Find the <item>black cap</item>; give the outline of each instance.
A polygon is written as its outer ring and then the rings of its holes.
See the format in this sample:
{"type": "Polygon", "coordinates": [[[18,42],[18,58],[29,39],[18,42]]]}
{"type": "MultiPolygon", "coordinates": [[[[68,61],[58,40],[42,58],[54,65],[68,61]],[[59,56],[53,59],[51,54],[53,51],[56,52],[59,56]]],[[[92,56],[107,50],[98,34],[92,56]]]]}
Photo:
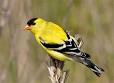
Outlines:
{"type": "Polygon", "coordinates": [[[34,18],[30,19],[27,23],[30,27],[30,25],[35,25],[35,22],[34,21],[38,18],[34,18]]]}

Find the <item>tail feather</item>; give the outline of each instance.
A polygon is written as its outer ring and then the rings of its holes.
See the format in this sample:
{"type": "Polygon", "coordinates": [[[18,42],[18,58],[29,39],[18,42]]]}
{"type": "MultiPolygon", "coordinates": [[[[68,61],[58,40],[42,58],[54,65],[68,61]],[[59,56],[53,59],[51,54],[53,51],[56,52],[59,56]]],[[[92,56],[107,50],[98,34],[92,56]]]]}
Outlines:
{"type": "Polygon", "coordinates": [[[93,63],[92,62],[92,66],[86,66],[91,69],[90,70],[94,71],[92,72],[94,73],[98,76],[100,77],[102,73],[103,71],[104,73],[104,69],[100,68],[93,63]]]}
{"type": "Polygon", "coordinates": [[[104,72],[104,69],[101,68],[96,65],[91,60],[89,56],[89,54],[86,53],[83,53],[83,55],[82,55],[83,57],[77,58],[80,59],[80,61],[82,64],[86,65],[91,71],[93,71],[93,73],[100,77],[103,71],[104,72]],[[84,57],[85,56],[85,57],[84,57]]]}

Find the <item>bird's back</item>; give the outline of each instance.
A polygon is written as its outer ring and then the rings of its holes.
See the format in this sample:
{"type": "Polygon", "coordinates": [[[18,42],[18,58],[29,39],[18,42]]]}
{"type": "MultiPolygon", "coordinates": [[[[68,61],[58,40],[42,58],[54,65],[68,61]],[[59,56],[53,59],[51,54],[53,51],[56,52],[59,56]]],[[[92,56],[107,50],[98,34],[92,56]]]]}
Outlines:
{"type": "Polygon", "coordinates": [[[53,43],[57,44],[60,43],[58,44],[62,43],[68,39],[66,34],[64,30],[59,26],[51,22],[48,22],[45,27],[43,33],[42,32],[41,36],[44,40],[45,41],[49,43],[53,43]]]}

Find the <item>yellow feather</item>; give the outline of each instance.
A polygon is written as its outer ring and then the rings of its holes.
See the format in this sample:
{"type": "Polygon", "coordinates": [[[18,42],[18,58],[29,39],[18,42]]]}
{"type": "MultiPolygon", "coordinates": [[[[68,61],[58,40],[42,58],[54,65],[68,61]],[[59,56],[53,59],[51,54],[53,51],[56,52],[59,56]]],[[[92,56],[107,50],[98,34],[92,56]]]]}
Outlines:
{"type": "Polygon", "coordinates": [[[32,25],[32,30],[31,30],[33,34],[34,32],[35,37],[37,41],[50,55],[51,56],[56,59],[63,61],[67,59],[70,60],[72,59],[68,57],[66,57],[68,56],[61,53],[54,51],[44,47],[40,42],[40,38],[47,43],[51,43],[54,44],[52,43],[56,44],[60,44],[67,40],[68,40],[67,36],[64,30],[59,26],[51,22],[46,22],[46,21],[42,19],[38,19],[34,22],[36,23],[33,27],[32,25]]]}
{"type": "Polygon", "coordinates": [[[42,30],[42,34],[39,36],[44,39],[44,41],[51,43],[57,43],[58,44],[63,43],[63,41],[67,40],[67,38],[66,34],[61,27],[60,27],[53,23],[49,22],[48,22],[45,28],[45,29],[42,30]]]}

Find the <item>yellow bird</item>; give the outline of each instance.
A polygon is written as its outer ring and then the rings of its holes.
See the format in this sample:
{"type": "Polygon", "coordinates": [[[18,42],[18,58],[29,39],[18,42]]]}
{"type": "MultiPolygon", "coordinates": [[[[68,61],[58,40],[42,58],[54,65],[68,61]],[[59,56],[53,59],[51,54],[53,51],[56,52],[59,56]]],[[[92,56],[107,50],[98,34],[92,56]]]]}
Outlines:
{"type": "Polygon", "coordinates": [[[26,30],[30,30],[33,34],[34,35],[36,40],[49,54],[49,55],[55,59],[62,61],[69,60],[77,61],[87,66],[91,70],[98,76],[102,75],[101,74],[104,70],[93,63],[90,58],[89,54],[86,53],[81,51],[79,47],[76,39],[70,35],[64,30],[59,26],[58,25],[51,22],[48,22],[40,18],[33,18],[28,21],[26,26],[25,27],[26,30]]]}

